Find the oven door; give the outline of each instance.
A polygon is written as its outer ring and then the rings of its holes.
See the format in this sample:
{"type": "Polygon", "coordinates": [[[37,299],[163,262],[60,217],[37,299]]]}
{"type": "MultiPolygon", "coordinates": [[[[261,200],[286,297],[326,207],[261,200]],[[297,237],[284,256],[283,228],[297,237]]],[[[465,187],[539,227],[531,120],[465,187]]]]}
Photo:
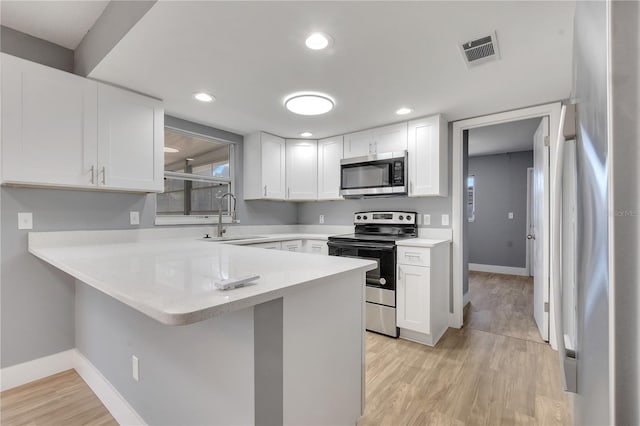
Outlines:
{"type": "Polygon", "coordinates": [[[346,197],[350,197],[368,195],[395,195],[407,193],[406,182],[406,154],[402,153],[389,153],[355,158],[345,159],[341,161],[341,181],[340,194],[346,197]]]}
{"type": "Polygon", "coordinates": [[[396,273],[395,269],[396,257],[396,248],[395,244],[388,244],[357,242],[342,242],[328,241],[329,255],[365,259],[375,261],[377,265],[376,268],[366,273],[366,294],[368,302],[378,303],[389,306],[395,306],[396,273]]]}

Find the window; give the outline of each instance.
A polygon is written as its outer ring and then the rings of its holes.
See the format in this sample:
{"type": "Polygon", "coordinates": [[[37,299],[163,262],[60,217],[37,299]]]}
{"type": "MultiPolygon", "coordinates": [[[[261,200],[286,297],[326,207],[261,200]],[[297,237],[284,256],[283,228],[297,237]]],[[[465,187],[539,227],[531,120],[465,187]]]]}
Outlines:
{"type": "Polygon", "coordinates": [[[467,178],[467,214],[468,222],[475,222],[475,176],[470,174],[467,178]]]}
{"type": "MultiPolygon", "coordinates": [[[[166,127],[165,132],[165,151],[164,155],[165,167],[165,188],[163,193],[157,195],[156,210],[156,225],[167,224],[217,223],[220,206],[219,196],[227,192],[234,193],[233,178],[233,144],[202,135],[166,127]]],[[[223,222],[231,222],[230,210],[233,206],[230,197],[226,197],[222,206],[223,222]]]]}

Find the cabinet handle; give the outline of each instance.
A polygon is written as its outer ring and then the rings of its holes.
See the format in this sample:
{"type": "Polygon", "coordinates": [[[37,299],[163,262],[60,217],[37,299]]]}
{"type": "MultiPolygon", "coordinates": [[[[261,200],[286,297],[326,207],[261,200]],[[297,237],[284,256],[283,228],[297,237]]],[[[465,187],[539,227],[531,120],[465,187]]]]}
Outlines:
{"type": "Polygon", "coordinates": [[[92,165],[90,169],[91,175],[91,184],[94,185],[95,183],[95,165],[92,165]]]}
{"type": "Polygon", "coordinates": [[[398,281],[402,281],[403,271],[402,273],[402,268],[400,267],[398,267],[398,281]]]}
{"type": "Polygon", "coordinates": [[[106,185],[106,166],[103,166],[101,171],[102,173],[102,184],[105,185],[106,185]]]}
{"type": "Polygon", "coordinates": [[[266,198],[267,192],[267,185],[264,185],[264,195],[266,198]]]}
{"type": "Polygon", "coordinates": [[[287,190],[287,197],[288,199],[292,198],[290,196],[290,187],[288,187],[287,190]]]}
{"type": "Polygon", "coordinates": [[[413,193],[413,182],[410,181],[409,185],[410,187],[409,191],[411,196],[413,193]]]}
{"type": "Polygon", "coordinates": [[[375,142],[374,145],[374,153],[377,153],[377,142],[375,142]]]}

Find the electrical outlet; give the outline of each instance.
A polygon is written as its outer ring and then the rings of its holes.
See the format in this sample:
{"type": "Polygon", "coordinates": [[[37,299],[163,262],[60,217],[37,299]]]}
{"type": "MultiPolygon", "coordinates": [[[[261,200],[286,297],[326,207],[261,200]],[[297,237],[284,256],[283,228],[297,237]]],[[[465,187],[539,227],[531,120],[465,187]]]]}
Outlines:
{"type": "Polygon", "coordinates": [[[130,224],[133,225],[139,225],[140,223],[139,211],[130,211],[130,224]]]}
{"type": "Polygon", "coordinates": [[[319,215],[319,224],[324,224],[325,222],[325,215],[319,215]]]}
{"type": "Polygon", "coordinates": [[[508,215],[508,219],[514,219],[514,214],[513,212],[509,212],[508,215]]]}
{"type": "Polygon", "coordinates": [[[442,226],[448,226],[449,224],[449,215],[447,214],[443,214],[441,220],[442,226]]]}
{"type": "Polygon", "coordinates": [[[431,223],[431,219],[430,214],[424,214],[423,217],[423,224],[426,225],[430,225],[431,223]]]}
{"type": "Polygon", "coordinates": [[[18,229],[23,230],[28,230],[33,229],[33,214],[30,212],[19,212],[18,215],[18,229]]]}
{"type": "Polygon", "coordinates": [[[137,356],[133,355],[132,356],[132,375],[133,379],[137,382],[139,381],[139,360],[137,356]]]}

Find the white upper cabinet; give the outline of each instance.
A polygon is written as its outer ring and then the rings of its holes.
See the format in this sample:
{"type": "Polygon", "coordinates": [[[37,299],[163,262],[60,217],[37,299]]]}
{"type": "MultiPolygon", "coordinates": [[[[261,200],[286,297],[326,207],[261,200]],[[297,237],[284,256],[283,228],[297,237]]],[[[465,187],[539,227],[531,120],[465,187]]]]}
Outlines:
{"type": "Polygon", "coordinates": [[[136,191],[149,192],[163,190],[163,138],[164,112],[160,101],[112,87],[72,74],[7,55],[2,53],[2,181],[7,183],[43,186],[136,191]]]}
{"type": "Polygon", "coordinates": [[[340,161],[343,157],[343,135],[330,138],[324,139],[318,141],[318,186],[317,200],[339,200],[343,198],[339,195],[341,175],[340,166],[340,161]]]}
{"type": "Polygon", "coordinates": [[[250,200],[255,199],[263,199],[284,200],[286,195],[286,167],[286,151],[284,139],[264,132],[257,132],[245,137],[243,145],[243,187],[244,199],[250,200]]]}
{"type": "Polygon", "coordinates": [[[317,145],[317,141],[313,140],[304,140],[292,139],[286,141],[286,180],[287,190],[286,199],[294,201],[305,200],[317,200],[318,176],[317,170],[318,164],[317,145]]]}
{"type": "Polygon", "coordinates": [[[374,137],[374,153],[383,153],[403,151],[407,150],[407,122],[400,123],[373,129],[374,137]]]}
{"type": "Polygon", "coordinates": [[[405,122],[348,134],[344,135],[344,158],[350,158],[381,153],[394,152],[407,150],[407,123],[405,122]]]}
{"type": "Polygon", "coordinates": [[[408,159],[409,197],[430,196],[448,196],[448,125],[442,114],[430,117],[413,120],[408,123],[408,159]]]}
{"type": "Polygon", "coordinates": [[[54,186],[80,187],[94,185],[96,181],[97,135],[97,83],[81,77],[10,56],[2,53],[1,58],[2,71],[2,177],[4,182],[54,186]]]}
{"type": "Polygon", "coordinates": [[[164,117],[162,104],[160,101],[100,83],[98,89],[98,185],[113,189],[130,190],[163,191],[164,160],[163,156],[164,134],[164,117]]]}

